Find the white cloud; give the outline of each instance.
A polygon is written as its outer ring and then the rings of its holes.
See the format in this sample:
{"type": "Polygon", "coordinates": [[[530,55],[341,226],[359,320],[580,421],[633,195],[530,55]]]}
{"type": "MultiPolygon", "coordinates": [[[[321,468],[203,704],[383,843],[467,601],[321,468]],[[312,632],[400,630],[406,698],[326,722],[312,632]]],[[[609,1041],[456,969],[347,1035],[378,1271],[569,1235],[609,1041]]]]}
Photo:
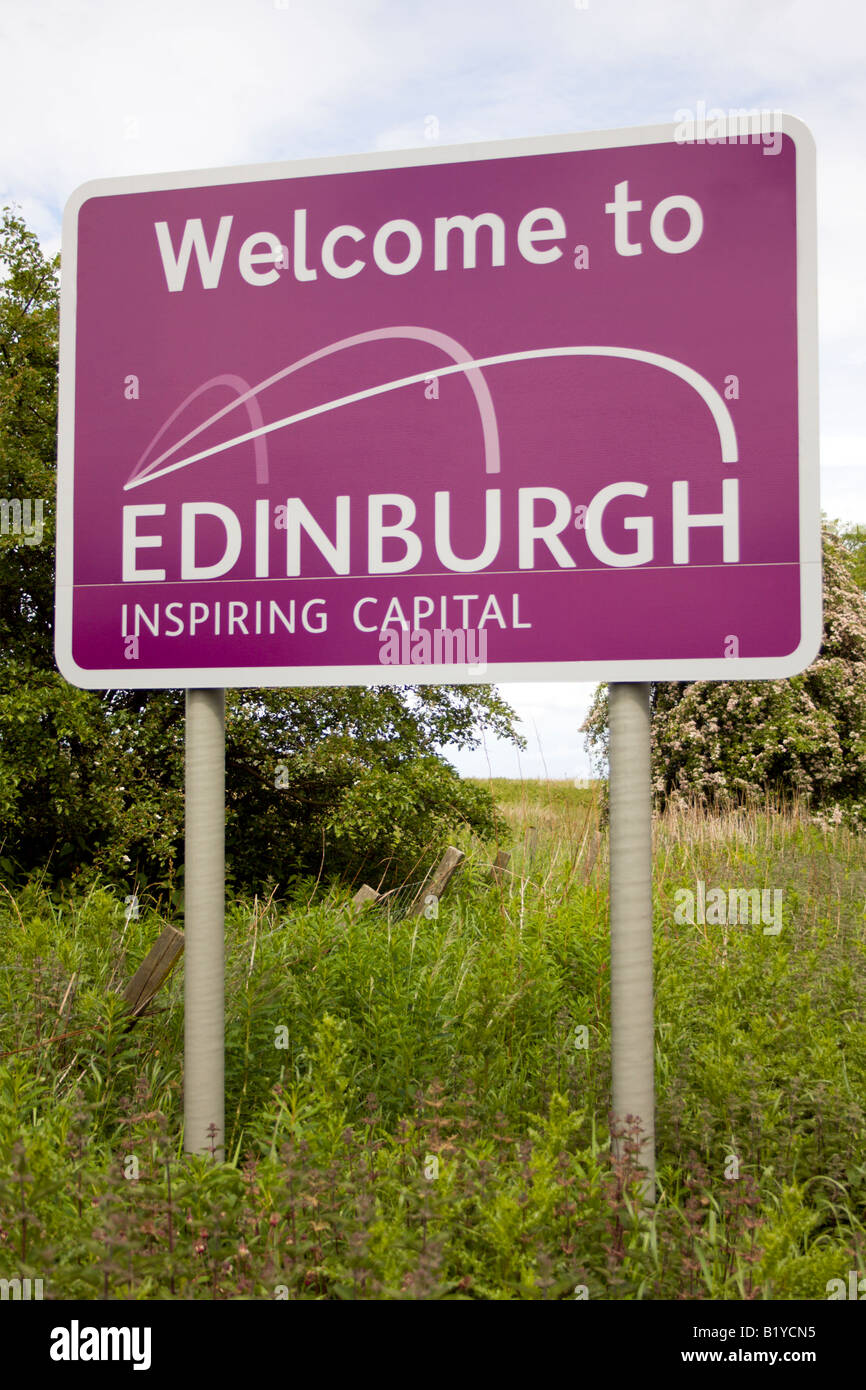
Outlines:
{"type": "Polygon", "coordinates": [[[820,448],[821,472],[821,507],[828,517],[849,523],[864,523],[866,519],[866,433],[845,435],[822,435],[820,448]]]}
{"type": "Polygon", "coordinates": [[[462,774],[475,777],[506,776],[533,778],[585,778],[592,775],[580,727],[589,709],[595,684],[570,682],[554,683],[527,682],[500,686],[499,691],[518,714],[518,728],[527,741],[527,749],[520,752],[504,741],[488,740],[481,749],[448,756],[462,774]]]}
{"type": "Polygon", "coordinates": [[[377,4],[356,0],[350,5],[298,4],[279,10],[272,4],[245,5],[235,0],[153,0],[111,6],[102,0],[79,0],[77,6],[50,0],[37,6],[6,7],[2,35],[5,110],[20,113],[15,123],[5,119],[0,137],[0,167],[7,192],[59,204],[77,184],[89,179],[168,168],[205,167],[304,154],[312,133],[328,129],[339,110],[342,125],[367,84],[386,83],[389,61],[376,43],[377,4]]]}
{"type": "Polygon", "coordinates": [[[847,435],[823,435],[821,441],[821,460],[822,468],[839,469],[862,469],[866,463],[866,433],[847,435]]]}

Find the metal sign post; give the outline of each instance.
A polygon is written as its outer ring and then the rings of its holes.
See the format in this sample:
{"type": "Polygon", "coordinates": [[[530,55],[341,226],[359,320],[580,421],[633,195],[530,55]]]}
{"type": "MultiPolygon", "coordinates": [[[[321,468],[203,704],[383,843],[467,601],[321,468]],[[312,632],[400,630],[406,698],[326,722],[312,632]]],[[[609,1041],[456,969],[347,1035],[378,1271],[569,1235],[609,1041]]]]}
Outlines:
{"type": "Polygon", "coordinates": [[[640,1162],[646,1171],[645,1196],[648,1203],[655,1200],[654,1073],[651,799],[650,750],[650,687],[648,683],[611,683],[609,689],[609,735],[611,986],[612,1104],[613,1153],[623,1157],[628,1116],[640,1121],[640,1162]]]}
{"type": "Polygon", "coordinates": [[[185,1050],[184,1073],[184,1146],[188,1153],[212,1153],[216,1159],[224,1159],[225,1130],[224,1109],[224,910],[225,856],[225,695],[224,689],[189,689],[186,696],[185,817],[185,1050]]]}

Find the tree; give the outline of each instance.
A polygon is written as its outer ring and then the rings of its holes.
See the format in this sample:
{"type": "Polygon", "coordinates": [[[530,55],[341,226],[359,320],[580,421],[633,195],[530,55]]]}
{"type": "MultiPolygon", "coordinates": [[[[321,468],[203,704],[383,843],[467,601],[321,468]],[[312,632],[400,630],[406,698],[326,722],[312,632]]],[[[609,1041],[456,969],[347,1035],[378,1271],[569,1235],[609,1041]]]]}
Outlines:
{"type": "Polygon", "coordinates": [[[44,259],[37,239],[13,210],[5,208],[0,226],[0,504],[5,504],[0,513],[0,659],[45,667],[51,660],[53,617],[53,561],[58,331],[58,285],[59,257],[44,259]]]}
{"type": "Polygon", "coordinates": [[[52,652],[54,507],[58,339],[57,335],[59,258],[45,259],[36,238],[13,209],[5,208],[0,226],[0,854],[28,857],[43,836],[59,849],[85,842],[104,817],[102,802],[106,789],[83,751],[97,748],[108,732],[100,726],[98,699],[66,685],[54,670],[52,652]],[[81,770],[90,763],[90,776],[81,770]]]}
{"type": "Polygon", "coordinates": [[[838,537],[850,560],[850,566],[852,575],[861,590],[866,590],[866,525],[843,525],[838,522],[827,523],[838,537]]]}
{"type": "MultiPolygon", "coordinates": [[[[61,878],[94,867],[116,881],[165,879],[182,860],[184,699],[182,691],[82,691],[64,682],[53,659],[53,561],[58,342],[58,257],[45,259],[34,234],[14,210],[6,208],[0,229],[0,498],[5,499],[0,540],[0,869],[45,870],[61,878]]],[[[229,691],[227,698],[227,858],[237,886],[251,886],[301,873],[406,874],[462,821],[484,835],[498,826],[490,795],[458,778],[441,750],[476,745],[483,729],[517,742],[513,712],[490,686],[467,686],[229,691]]]]}
{"type": "MultiPolygon", "coordinates": [[[[863,551],[856,540],[857,527],[841,533],[830,523],[823,530],[824,639],[818,657],[806,671],[788,679],[763,681],[654,683],[651,688],[653,788],[660,805],[694,797],[711,806],[763,797],[767,789],[780,796],[803,795],[815,806],[839,807],[849,819],[866,819],[866,595],[857,583],[858,563],[862,564],[863,551]]],[[[607,686],[600,686],[583,727],[591,753],[599,767],[607,760],[608,720],[607,686]]]]}

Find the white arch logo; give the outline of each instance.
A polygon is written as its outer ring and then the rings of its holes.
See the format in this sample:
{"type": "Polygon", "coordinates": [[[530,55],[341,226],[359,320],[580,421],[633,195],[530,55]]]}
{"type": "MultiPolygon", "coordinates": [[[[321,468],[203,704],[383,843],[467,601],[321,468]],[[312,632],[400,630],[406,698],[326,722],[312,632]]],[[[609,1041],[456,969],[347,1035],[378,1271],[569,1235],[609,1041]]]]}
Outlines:
{"type": "Polygon", "coordinates": [[[641,362],[677,376],[693,389],[708,407],[718,431],[722,463],[738,462],[738,446],[732,417],[722,396],[702,375],[677,359],[640,349],[614,346],[574,346],[533,349],[474,359],[462,345],[444,333],[418,326],[385,327],[344,338],[298,360],[252,387],[241,377],[231,374],[219,375],[202,384],[180,404],[150,442],[124,486],[126,492],[249,441],[254,445],[257,483],[268,483],[266,435],[305,420],[369,398],[435,379],[464,372],[476,399],[482,428],[486,474],[500,472],[499,434],[493,403],[482,369],[513,362],[562,357],[609,357],[641,362]],[[271,386],[316,361],[354,346],[393,338],[428,342],[452,359],[450,364],[379,384],[314,406],[266,424],[257,397],[271,386]],[[170,448],[151,460],[154,448],[189,404],[209,389],[224,385],[235,392],[237,396],[170,448]],[[245,406],[251,429],[200,451],[174,457],[204,431],[241,406],[245,406]]]}

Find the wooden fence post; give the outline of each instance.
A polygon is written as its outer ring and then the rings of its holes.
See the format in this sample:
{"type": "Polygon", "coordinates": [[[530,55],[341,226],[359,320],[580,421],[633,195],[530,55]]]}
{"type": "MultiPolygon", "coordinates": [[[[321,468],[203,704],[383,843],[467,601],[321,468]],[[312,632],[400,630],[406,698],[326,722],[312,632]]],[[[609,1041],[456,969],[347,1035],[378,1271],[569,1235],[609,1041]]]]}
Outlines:
{"type": "Polygon", "coordinates": [[[538,828],[535,826],[529,826],[526,842],[528,857],[528,866],[531,871],[536,856],[538,840],[538,828]]]}
{"type": "Polygon", "coordinates": [[[151,1002],[184,950],[184,933],[168,924],[123,991],[123,996],[129,1008],[133,1021],[138,1018],[151,1002]]]}
{"type": "Polygon", "coordinates": [[[426,912],[427,908],[437,905],[452,877],[465,857],[464,853],[455,847],[449,847],[445,852],[436,870],[423,885],[413,900],[406,914],[407,917],[416,916],[426,912]]]}
{"type": "Polygon", "coordinates": [[[365,884],[356,892],[351,901],[351,907],[353,911],[358,911],[365,906],[369,904],[374,904],[380,900],[380,894],[369,885],[365,884]]]}
{"type": "Polygon", "coordinates": [[[496,858],[491,867],[491,879],[497,885],[502,884],[506,870],[510,862],[511,857],[510,853],[503,850],[497,852],[496,858]]]}

